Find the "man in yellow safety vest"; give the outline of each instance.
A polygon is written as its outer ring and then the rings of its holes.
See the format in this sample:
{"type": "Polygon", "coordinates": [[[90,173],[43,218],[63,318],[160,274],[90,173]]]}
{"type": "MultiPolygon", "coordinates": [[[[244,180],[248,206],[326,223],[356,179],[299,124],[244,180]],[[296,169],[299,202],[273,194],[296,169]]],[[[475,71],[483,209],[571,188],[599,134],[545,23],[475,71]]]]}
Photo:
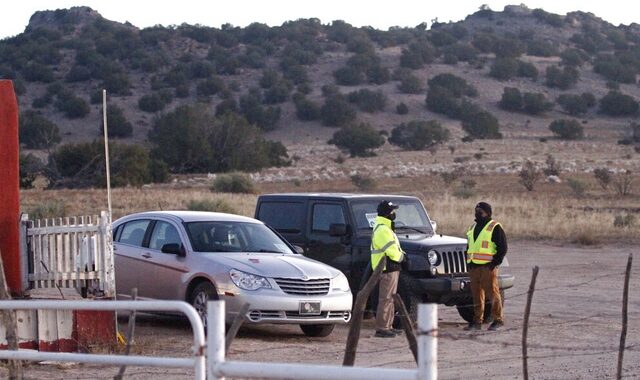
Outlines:
{"type": "Polygon", "coordinates": [[[493,320],[488,330],[496,330],[504,325],[502,303],[500,291],[497,278],[498,268],[507,253],[507,239],[501,224],[491,218],[492,214],[492,206],[485,202],[479,202],[475,208],[475,224],[467,231],[467,255],[466,260],[469,271],[471,289],[474,305],[474,318],[464,330],[480,330],[483,321],[485,302],[485,295],[489,298],[491,305],[491,315],[493,320]]]}
{"type": "Polygon", "coordinates": [[[377,207],[377,216],[372,234],[371,251],[371,261],[372,269],[375,270],[382,258],[387,255],[387,261],[379,283],[379,297],[377,309],[375,326],[376,330],[375,337],[394,337],[402,332],[392,328],[392,325],[395,311],[394,308],[393,296],[397,291],[399,276],[404,255],[397,237],[394,231],[394,221],[396,217],[395,211],[400,206],[388,201],[381,201],[377,207]]]}

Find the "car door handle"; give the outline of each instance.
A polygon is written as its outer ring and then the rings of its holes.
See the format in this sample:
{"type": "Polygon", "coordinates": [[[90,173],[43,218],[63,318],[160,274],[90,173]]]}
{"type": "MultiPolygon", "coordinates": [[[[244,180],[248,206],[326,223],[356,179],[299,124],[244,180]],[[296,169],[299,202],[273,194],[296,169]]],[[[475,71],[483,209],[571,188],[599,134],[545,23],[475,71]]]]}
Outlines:
{"type": "Polygon", "coordinates": [[[150,253],[146,252],[141,255],[141,256],[145,258],[150,258],[153,256],[150,253]]]}

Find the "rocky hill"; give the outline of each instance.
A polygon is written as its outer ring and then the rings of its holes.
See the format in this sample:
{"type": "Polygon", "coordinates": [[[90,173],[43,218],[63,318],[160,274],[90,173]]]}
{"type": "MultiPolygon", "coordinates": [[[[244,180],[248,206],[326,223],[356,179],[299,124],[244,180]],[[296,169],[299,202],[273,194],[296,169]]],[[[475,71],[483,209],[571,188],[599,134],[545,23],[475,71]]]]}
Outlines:
{"type": "MultiPolygon", "coordinates": [[[[547,140],[554,137],[615,144],[619,139],[631,144],[640,140],[640,131],[631,124],[638,116],[640,57],[640,24],[614,26],[589,13],[576,12],[561,16],[520,6],[507,6],[501,13],[484,8],[457,23],[436,23],[384,31],[366,27],[357,28],[339,20],[326,25],[315,19],[290,20],[277,28],[255,23],[243,28],[225,25],[218,29],[199,25],[157,26],[143,29],[107,20],[88,7],[36,12],[23,34],[0,41],[0,78],[14,79],[24,122],[38,120],[37,129],[47,124],[48,140],[25,148],[50,149],[67,143],[92,141],[101,135],[101,89],[107,89],[109,108],[117,110],[110,119],[116,139],[154,147],[148,136],[157,120],[184,105],[199,103],[218,116],[232,111],[260,128],[267,138],[283,142],[295,162],[322,151],[335,159],[337,151],[326,143],[341,128],[366,125],[389,136],[396,126],[414,121],[434,120],[448,132],[447,138],[433,138],[417,149],[425,149],[449,141],[451,154],[462,141],[501,137],[506,142],[547,140]],[[560,126],[559,133],[548,128],[555,119],[575,119],[574,124],[560,126]],[[581,130],[577,135],[562,135],[571,132],[571,126],[581,130]]],[[[400,144],[382,146],[381,152],[415,148],[400,144]]]]}

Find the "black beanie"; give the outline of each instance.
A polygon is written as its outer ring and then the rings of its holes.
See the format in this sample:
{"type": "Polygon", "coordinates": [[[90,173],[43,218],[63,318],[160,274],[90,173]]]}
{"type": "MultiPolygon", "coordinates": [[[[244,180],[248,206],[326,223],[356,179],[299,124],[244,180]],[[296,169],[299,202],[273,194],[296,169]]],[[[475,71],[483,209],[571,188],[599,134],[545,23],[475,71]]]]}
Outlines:
{"type": "Polygon", "coordinates": [[[492,209],[491,205],[485,202],[479,202],[476,206],[476,208],[479,208],[485,211],[488,215],[490,218],[492,215],[492,209]]]}

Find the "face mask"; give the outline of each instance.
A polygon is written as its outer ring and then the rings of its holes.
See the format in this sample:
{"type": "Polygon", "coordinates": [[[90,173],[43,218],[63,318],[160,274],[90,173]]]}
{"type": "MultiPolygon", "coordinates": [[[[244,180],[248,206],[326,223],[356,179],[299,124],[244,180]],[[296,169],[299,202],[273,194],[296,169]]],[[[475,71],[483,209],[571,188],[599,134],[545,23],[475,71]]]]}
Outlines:
{"type": "Polygon", "coordinates": [[[475,214],[475,218],[476,220],[480,220],[484,219],[483,214],[480,212],[476,211],[475,214]]]}
{"type": "Polygon", "coordinates": [[[392,213],[388,216],[388,220],[389,218],[392,222],[393,221],[396,219],[396,214],[394,213],[396,212],[392,213]]]}

